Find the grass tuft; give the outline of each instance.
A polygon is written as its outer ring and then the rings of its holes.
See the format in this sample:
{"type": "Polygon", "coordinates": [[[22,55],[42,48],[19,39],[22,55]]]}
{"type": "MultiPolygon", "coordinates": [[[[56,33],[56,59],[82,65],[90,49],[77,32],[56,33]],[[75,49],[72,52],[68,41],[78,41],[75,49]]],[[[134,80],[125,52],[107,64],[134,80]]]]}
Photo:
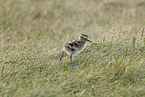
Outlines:
{"type": "Polygon", "coordinates": [[[133,96],[141,97],[145,95],[145,58],[145,36],[144,38],[145,31],[144,29],[145,21],[144,17],[145,13],[145,2],[141,0],[136,1],[128,0],[96,0],[74,0],[72,1],[64,0],[0,0],[0,13],[1,11],[0,25],[0,93],[2,97],[9,96],[19,97],[44,96],[64,96],[71,97],[78,96],[113,97],[135,97],[133,96]],[[63,47],[65,43],[76,38],[82,33],[87,34],[93,43],[88,43],[85,49],[79,54],[73,57],[73,61],[80,67],[72,68],[69,56],[65,53],[62,61],[58,63],[59,58],[61,55],[63,47]]]}

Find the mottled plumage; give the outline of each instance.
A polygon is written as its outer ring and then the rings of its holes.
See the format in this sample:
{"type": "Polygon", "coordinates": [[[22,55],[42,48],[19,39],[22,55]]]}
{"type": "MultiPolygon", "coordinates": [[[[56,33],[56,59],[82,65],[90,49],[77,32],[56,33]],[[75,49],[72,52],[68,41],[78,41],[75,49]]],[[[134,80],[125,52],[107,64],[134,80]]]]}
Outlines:
{"type": "Polygon", "coordinates": [[[59,60],[60,62],[62,58],[65,51],[68,55],[70,55],[71,62],[73,67],[77,66],[75,65],[77,64],[73,64],[72,57],[73,56],[77,55],[78,54],[85,48],[87,40],[89,42],[93,42],[89,40],[87,35],[83,34],[81,34],[77,40],[70,41],[65,44],[67,45],[65,45],[61,56],[59,60]]]}

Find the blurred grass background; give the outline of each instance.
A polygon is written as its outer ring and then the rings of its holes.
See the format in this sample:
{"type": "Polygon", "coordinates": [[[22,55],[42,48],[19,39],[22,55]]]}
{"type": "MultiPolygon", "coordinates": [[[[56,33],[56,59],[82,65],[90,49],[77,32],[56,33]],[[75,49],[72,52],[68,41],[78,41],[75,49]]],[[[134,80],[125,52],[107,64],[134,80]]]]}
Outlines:
{"type": "Polygon", "coordinates": [[[145,0],[71,0],[73,1],[65,0],[0,0],[0,93],[2,97],[9,96],[17,97],[36,96],[34,97],[40,96],[45,97],[52,96],[86,96],[119,97],[124,97],[145,96],[145,50],[144,44],[145,42],[145,0]],[[87,43],[87,46],[85,50],[73,58],[74,62],[80,66],[76,68],[72,68],[69,58],[66,54],[60,63],[57,62],[61,54],[63,46],[67,41],[75,39],[82,33],[87,34],[92,41],[99,44],[93,44],[87,43]]]}

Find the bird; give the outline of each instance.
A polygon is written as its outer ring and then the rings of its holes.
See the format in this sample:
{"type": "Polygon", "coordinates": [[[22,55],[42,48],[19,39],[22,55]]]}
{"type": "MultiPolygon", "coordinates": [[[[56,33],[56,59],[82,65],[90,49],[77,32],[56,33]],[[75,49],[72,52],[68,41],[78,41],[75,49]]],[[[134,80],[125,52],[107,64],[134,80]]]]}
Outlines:
{"type": "Polygon", "coordinates": [[[92,41],[87,38],[89,37],[85,34],[81,34],[78,39],[67,42],[64,47],[60,58],[59,61],[59,63],[62,59],[64,53],[66,52],[70,57],[71,63],[73,67],[79,66],[75,64],[74,65],[72,58],[72,56],[76,56],[78,54],[83,50],[84,50],[85,46],[86,46],[86,42],[91,42],[92,44],[92,41]]]}

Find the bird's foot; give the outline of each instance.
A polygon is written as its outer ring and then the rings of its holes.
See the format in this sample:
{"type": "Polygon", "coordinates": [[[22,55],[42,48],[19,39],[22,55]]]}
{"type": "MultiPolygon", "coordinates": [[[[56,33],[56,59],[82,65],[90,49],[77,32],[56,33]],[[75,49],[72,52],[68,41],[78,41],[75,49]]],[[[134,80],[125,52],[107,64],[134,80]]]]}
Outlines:
{"type": "Polygon", "coordinates": [[[74,67],[78,67],[80,65],[76,65],[76,63],[71,65],[74,67]]]}

